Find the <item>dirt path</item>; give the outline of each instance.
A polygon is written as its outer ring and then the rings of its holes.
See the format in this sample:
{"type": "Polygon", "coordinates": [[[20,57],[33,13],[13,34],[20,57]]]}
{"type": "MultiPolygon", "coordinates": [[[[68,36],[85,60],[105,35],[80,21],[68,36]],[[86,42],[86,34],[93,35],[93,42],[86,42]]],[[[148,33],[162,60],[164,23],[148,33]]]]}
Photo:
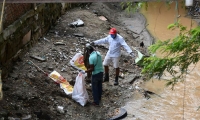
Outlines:
{"type": "MultiPolygon", "coordinates": [[[[7,78],[3,79],[3,83],[4,99],[0,103],[0,119],[17,118],[21,118],[33,120],[34,119],[39,118],[39,120],[64,120],[68,119],[73,120],[84,120],[107,119],[113,116],[113,112],[118,108],[122,107],[129,98],[133,97],[133,93],[135,89],[135,81],[144,79],[140,75],[141,68],[133,64],[133,59],[125,54],[122,55],[120,62],[121,74],[123,73],[125,77],[119,79],[119,86],[113,86],[114,71],[112,67],[110,67],[110,83],[103,83],[103,97],[99,108],[88,104],[83,107],[73,100],[70,95],[66,95],[62,89],[49,78],[33,66],[29,64],[28,60],[31,60],[43,70],[49,73],[55,70],[58,72],[69,81],[71,85],[74,85],[76,76],[78,75],[77,70],[72,67],[69,63],[70,59],[78,52],[83,51],[84,46],[87,42],[99,39],[108,35],[108,32],[111,27],[116,27],[119,32],[125,39],[129,46],[138,47],[141,40],[146,40],[149,36],[145,34],[144,28],[140,28],[137,23],[137,31],[132,30],[127,28],[129,22],[122,23],[125,21],[130,21],[130,18],[139,19],[136,15],[126,15],[120,8],[118,4],[106,3],[107,4],[97,3],[93,3],[93,4],[70,10],[60,17],[55,26],[52,26],[51,30],[44,36],[47,39],[41,38],[36,45],[35,45],[20,58],[7,78]],[[73,28],[67,25],[78,19],[83,20],[85,26],[73,28]],[[31,54],[46,59],[44,62],[30,58],[31,54]],[[55,45],[54,43],[59,41],[64,43],[64,45],[55,45]],[[100,16],[106,17],[108,21],[100,20],[100,16]],[[63,111],[58,110],[58,106],[64,107],[63,111]],[[76,36],[74,33],[82,34],[84,36],[76,36]]],[[[96,47],[102,54],[104,58],[107,51],[104,47],[96,47]]],[[[89,83],[86,83],[87,89],[90,99],[92,100],[91,88],[89,83]]],[[[144,27],[145,21],[138,20],[143,27],[144,27]]]]}

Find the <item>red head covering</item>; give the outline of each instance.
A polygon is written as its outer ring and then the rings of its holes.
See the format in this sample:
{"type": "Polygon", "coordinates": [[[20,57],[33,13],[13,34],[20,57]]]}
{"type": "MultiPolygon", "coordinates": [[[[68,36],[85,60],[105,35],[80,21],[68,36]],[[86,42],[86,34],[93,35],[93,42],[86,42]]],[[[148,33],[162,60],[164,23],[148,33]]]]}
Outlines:
{"type": "Polygon", "coordinates": [[[109,32],[109,34],[117,34],[117,32],[116,28],[111,28],[109,32]]]}

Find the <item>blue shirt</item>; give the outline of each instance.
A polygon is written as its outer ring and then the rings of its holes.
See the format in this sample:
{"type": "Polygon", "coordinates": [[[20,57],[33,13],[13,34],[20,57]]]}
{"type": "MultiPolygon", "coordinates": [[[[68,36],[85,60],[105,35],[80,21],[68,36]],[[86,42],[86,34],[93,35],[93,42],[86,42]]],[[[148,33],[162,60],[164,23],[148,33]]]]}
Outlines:
{"type": "Polygon", "coordinates": [[[119,57],[121,54],[121,47],[122,47],[129,53],[133,52],[132,51],[131,49],[127,44],[123,38],[123,37],[118,34],[117,35],[115,39],[114,39],[109,35],[106,37],[96,41],[94,41],[94,44],[109,44],[109,49],[107,53],[107,56],[112,57],[119,57]]]}
{"type": "Polygon", "coordinates": [[[99,73],[104,71],[103,67],[101,54],[97,51],[94,51],[90,54],[89,59],[89,63],[90,65],[94,65],[94,70],[92,71],[92,75],[99,73]]]}

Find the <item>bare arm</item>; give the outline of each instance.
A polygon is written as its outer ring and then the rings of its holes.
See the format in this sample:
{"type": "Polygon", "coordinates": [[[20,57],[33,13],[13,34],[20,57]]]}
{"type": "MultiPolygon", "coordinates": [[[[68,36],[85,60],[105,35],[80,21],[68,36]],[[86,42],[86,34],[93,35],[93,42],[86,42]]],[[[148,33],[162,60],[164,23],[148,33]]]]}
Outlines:
{"type": "Polygon", "coordinates": [[[89,65],[89,67],[85,72],[89,73],[90,72],[94,71],[94,65],[92,64],[93,65],[89,65]]]}

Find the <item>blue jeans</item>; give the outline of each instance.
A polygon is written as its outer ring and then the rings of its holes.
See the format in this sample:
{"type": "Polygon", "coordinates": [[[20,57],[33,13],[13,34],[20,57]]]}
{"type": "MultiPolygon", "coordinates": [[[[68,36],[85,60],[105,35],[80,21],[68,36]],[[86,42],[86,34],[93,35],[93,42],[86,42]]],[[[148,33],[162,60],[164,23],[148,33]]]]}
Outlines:
{"type": "Polygon", "coordinates": [[[93,99],[96,104],[99,104],[100,99],[101,101],[102,90],[102,86],[103,76],[103,72],[102,72],[92,75],[92,91],[93,99]]]}

